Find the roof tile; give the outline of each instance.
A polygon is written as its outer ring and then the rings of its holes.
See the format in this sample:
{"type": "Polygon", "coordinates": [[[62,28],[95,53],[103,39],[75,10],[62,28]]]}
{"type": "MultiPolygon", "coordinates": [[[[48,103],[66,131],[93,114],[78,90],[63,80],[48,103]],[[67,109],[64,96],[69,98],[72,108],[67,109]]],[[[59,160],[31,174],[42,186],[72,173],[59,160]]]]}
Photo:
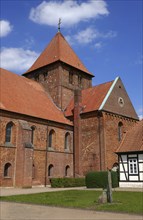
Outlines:
{"type": "Polygon", "coordinates": [[[0,68],[0,107],[1,109],[9,111],[27,115],[40,118],[58,122],[61,123],[67,124],[71,124],[71,122],[65,118],[62,112],[56,106],[53,102],[50,96],[46,93],[44,89],[40,84],[35,81],[29,79],[18,75],[4,69],[0,68]]]}
{"type": "MultiPolygon", "coordinates": [[[[82,104],[81,102],[82,109],[82,113],[85,113],[93,111],[98,110],[104,99],[113,82],[112,80],[111,82],[109,82],[92,87],[84,90],[82,90],[82,104]]],[[[65,111],[65,114],[67,117],[72,115],[73,113],[72,111],[74,107],[74,97],[69,104],[65,111]]]]}
{"type": "Polygon", "coordinates": [[[125,136],[116,152],[116,153],[127,152],[143,151],[143,120],[140,121],[132,127],[133,128],[129,130],[125,136]]]}

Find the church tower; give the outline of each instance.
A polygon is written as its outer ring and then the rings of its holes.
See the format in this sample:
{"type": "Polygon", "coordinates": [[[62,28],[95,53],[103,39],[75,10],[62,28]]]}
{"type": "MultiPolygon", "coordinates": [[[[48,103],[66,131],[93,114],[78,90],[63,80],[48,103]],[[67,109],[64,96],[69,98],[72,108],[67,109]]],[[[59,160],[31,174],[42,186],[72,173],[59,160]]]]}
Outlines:
{"type": "Polygon", "coordinates": [[[37,81],[44,86],[45,90],[50,94],[55,104],[62,110],[66,108],[69,102],[74,95],[74,90],[80,90],[90,88],[92,85],[92,79],[93,75],[89,72],[81,61],[72,49],[62,34],[58,32],[51,41],[27,72],[22,75],[24,76],[37,81]]]}

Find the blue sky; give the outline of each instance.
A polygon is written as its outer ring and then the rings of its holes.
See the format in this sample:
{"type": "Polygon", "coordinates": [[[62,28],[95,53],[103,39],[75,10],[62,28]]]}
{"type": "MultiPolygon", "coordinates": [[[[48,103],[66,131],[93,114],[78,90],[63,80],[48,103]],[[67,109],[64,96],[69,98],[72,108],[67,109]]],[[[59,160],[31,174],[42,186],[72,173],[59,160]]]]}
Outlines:
{"type": "Polygon", "coordinates": [[[1,40],[1,50],[0,55],[2,67],[18,74],[24,73],[33,63],[57,32],[58,20],[60,16],[62,22],[61,27],[61,31],[68,41],[76,53],[90,72],[94,74],[93,85],[95,85],[109,81],[114,79],[118,76],[120,76],[124,84],[128,94],[139,116],[143,115],[143,78],[142,74],[143,66],[143,47],[142,43],[143,35],[143,0],[137,0],[67,0],[63,1],[57,0],[44,0],[1,0],[1,22],[0,26],[1,30],[0,36],[1,40]]]}

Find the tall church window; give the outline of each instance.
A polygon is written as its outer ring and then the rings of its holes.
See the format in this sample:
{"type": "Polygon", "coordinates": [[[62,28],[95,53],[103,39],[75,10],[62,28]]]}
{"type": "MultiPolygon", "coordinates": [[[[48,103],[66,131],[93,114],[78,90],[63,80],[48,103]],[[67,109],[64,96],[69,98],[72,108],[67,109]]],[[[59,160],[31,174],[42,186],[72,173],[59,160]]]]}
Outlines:
{"type": "Polygon", "coordinates": [[[65,147],[64,145],[65,150],[69,150],[70,148],[70,144],[71,140],[70,135],[68,132],[65,134],[65,147]]]}
{"type": "Polygon", "coordinates": [[[69,83],[72,84],[73,84],[73,73],[71,72],[69,72],[69,83]]]}
{"type": "Polygon", "coordinates": [[[118,124],[118,140],[121,141],[123,134],[123,124],[124,123],[120,122],[118,124]]]}
{"type": "Polygon", "coordinates": [[[55,144],[56,135],[54,130],[52,129],[49,133],[49,142],[48,146],[49,148],[53,148],[55,144]]]}
{"type": "Polygon", "coordinates": [[[6,131],[5,142],[11,142],[12,140],[12,130],[13,124],[14,123],[10,122],[6,125],[6,131]]]}
{"type": "Polygon", "coordinates": [[[32,179],[36,178],[35,177],[35,166],[33,162],[32,169],[32,179]]]}
{"type": "Polygon", "coordinates": [[[39,74],[37,74],[39,73],[35,74],[34,78],[35,78],[36,81],[39,81],[39,74]]]}
{"type": "Polygon", "coordinates": [[[12,173],[12,165],[10,163],[6,163],[4,167],[4,177],[11,177],[12,173]]]}
{"type": "Polygon", "coordinates": [[[82,78],[79,74],[78,76],[78,85],[81,86],[82,82],[82,78]]]}
{"type": "Polygon", "coordinates": [[[31,128],[31,143],[34,144],[34,139],[35,127],[33,125],[31,128]]]}
{"type": "Polygon", "coordinates": [[[65,176],[69,176],[70,168],[68,164],[65,168],[65,176]]]}
{"type": "Polygon", "coordinates": [[[53,170],[54,168],[53,164],[50,164],[48,167],[48,176],[53,176],[53,170]]]}
{"type": "Polygon", "coordinates": [[[48,73],[49,72],[45,72],[43,75],[44,77],[44,81],[47,79],[48,73]]]}

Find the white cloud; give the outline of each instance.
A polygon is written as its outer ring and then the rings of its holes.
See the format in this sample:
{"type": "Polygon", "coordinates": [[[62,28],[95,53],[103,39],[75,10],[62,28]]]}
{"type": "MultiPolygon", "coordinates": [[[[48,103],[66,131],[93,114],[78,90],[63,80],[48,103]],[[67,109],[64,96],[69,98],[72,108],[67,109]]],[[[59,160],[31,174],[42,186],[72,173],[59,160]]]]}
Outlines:
{"type": "Polygon", "coordinates": [[[59,1],[50,0],[52,1],[47,1],[49,2],[44,1],[35,8],[32,8],[30,12],[29,18],[36,23],[41,24],[43,24],[53,26],[57,26],[57,25],[59,18],[61,18],[63,27],[69,27],[69,26],[77,24],[82,21],[87,21],[90,19],[95,19],[99,17],[99,16],[108,15],[109,13],[106,2],[103,0],[91,0],[79,3],[78,1],[72,0],[59,1]]]}
{"type": "Polygon", "coordinates": [[[98,49],[102,48],[103,44],[102,46],[102,42],[96,42],[98,43],[94,43],[96,44],[94,45],[96,49],[98,49]]]}
{"type": "Polygon", "coordinates": [[[103,38],[109,38],[107,39],[112,38],[113,38],[117,36],[117,32],[113,31],[110,31],[106,33],[102,33],[101,36],[103,38]]]}
{"type": "Polygon", "coordinates": [[[1,61],[0,63],[1,67],[2,67],[9,70],[17,72],[23,72],[27,70],[32,65],[39,55],[39,54],[34,51],[29,50],[25,50],[22,48],[7,48],[3,47],[0,53],[1,61]]]}
{"type": "Polygon", "coordinates": [[[9,21],[5,20],[0,20],[0,37],[4,37],[8,35],[12,30],[13,28],[9,21]]]}
{"type": "MultiPolygon", "coordinates": [[[[92,27],[89,27],[84,30],[79,31],[78,33],[72,36],[66,36],[67,41],[72,44],[75,44],[73,43],[77,42],[81,44],[85,44],[94,43],[92,42],[98,39],[106,40],[107,39],[113,38],[117,36],[117,33],[114,31],[109,31],[105,33],[103,33],[92,27]]],[[[94,45],[96,46],[94,47],[98,47],[98,49],[101,45],[101,41],[99,46],[99,43],[94,45]]]]}
{"type": "Polygon", "coordinates": [[[143,118],[143,107],[142,107],[140,108],[139,108],[137,112],[138,112],[138,116],[141,121],[143,118]]]}
{"type": "Polygon", "coordinates": [[[99,34],[98,31],[89,27],[89,28],[86,29],[81,31],[76,35],[74,36],[75,40],[76,40],[80,43],[86,44],[91,42],[95,39],[98,38],[99,34]]]}

